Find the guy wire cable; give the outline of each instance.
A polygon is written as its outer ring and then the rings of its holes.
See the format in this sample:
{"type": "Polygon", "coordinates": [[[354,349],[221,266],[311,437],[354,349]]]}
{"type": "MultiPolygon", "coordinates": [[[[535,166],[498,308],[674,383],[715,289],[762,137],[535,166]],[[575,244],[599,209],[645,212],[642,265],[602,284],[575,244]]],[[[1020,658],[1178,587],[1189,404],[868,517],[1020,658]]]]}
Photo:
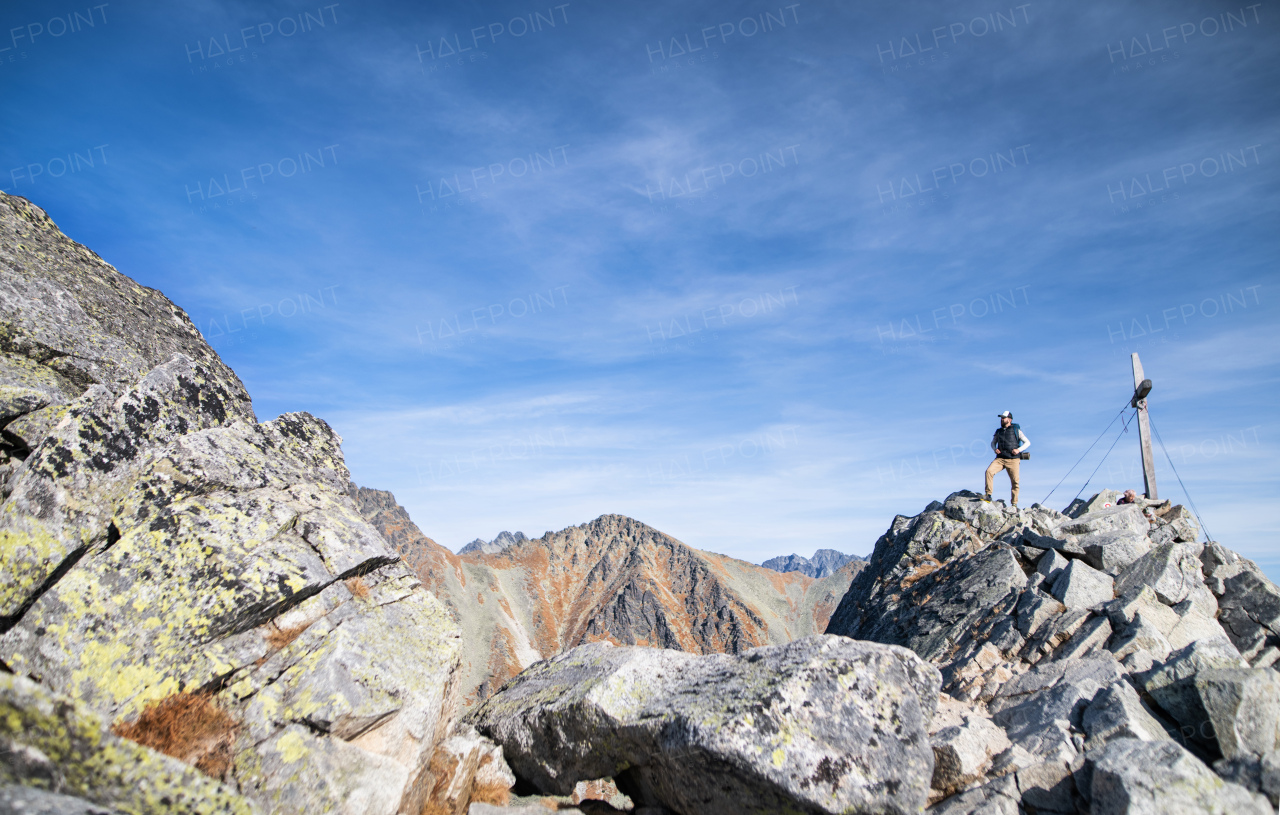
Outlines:
{"type": "Polygon", "coordinates": [[[1070,474],[1097,444],[1115,422],[1124,412],[1124,410],[1130,406],[1127,401],[1125,405],[1121,410],[1094,442],[1068,471],[1058,483],[1042,501],[1040,502],[1042,506],[1046,504],[1047,500],[1066,479],[1070,474]]]}
{"type": "MultiPolygon", "coordinates": [[[[1198,522],[1208,541],[1214,540],[1207,529],[1186,487],[1177,471],[1157,430],[1152,420],[1151,427],[1166,457],[1166,458],[1178,481],[1198,522]]],[[[1149,408],[1148,410],[1148,419],[1151,420],[1149,408]]]]}
{"type": "MultiPolygon", "coordinates": [[[[1122,436],[1126,433],[1129,422],[1127,420],[1122,424],[1122,429],[1107,452],[1102,458],[1073,500],[1078,499],[1080,495],[1088,485],[1114,448],[1122,436]]],[[[1137,414],[1136,408],[1134,415],[1137,414]]]]}

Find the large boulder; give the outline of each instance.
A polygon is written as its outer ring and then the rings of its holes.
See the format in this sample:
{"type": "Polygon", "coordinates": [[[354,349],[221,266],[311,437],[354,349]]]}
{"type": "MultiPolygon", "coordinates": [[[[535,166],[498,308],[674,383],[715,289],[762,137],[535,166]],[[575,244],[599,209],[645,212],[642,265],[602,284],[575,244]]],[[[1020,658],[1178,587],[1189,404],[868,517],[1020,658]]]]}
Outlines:
{"type": "Polygon", "coordinates": [[[1166,740],[1170,738],[1164,726],[1140,698],[1128,681],[1121,680],[1115,683],[1097,695],[1082,716],[1081,727],[1089,737],[1085,745],[1086,749],[1097,747],[1117,738],[1131,738],[1146,741],[1166,740]]]}
{"type": "Polygon", "coordinates": [[[1148,741],[1121,737],[1090,753],[1085,766],[1077,776],[1077,784],[1090,802],[1093,815],[1169,815],[1173,813],[1202,813],[1213,815],[1273,815],[1266,799],[1238,785],[1224,781],[1192,755],[1172,740],[1148,741]]]}
{"type": "Polygon", "coordinates": [[[1255,563],[1236,554],[1216,543],[1209,543],[1205,547],[1202,558],[1207,585],[1216,598],[1219,606],[1218,620],[1232,641],[1251,664],[1257,664],[1260,658],[1269,658],[1268,664],[1275,663],[1280,645],[1280,589],[1266,577],[1255,563]]]}
{"type": "Polygon", "coordinates": [[[1116,596],[1125,596],[1146,586],[1152,589],[1161,602],[1171,606],[1186,600],[1196,588],[1204,585],[1200,555],[1202,547],[1194,543],[1171,543],[1157,546],[1125,568],[1117,577],[1115,585],[1116,596]]]}
{"type": "Polygon", "coordinates": [[[984,717],[969,715],[961,723],[942,728],[930,738],[935,758],[932,786],[935,791],[947,795],[958,791],[981,778],[991,767],[996,756],[1012,746],[1003,729],[984,717]]]}
{"type": "Polygon", "coordinates": [[[1196,695],[1224,757],[1229,759],[1247,755],[1261,755],[1273,752],[1280,746],[1280,672],[1267,668],[1237,669],[1207,669],[1196,674],[1194,681],[1196,695]]]}
{"type": "Polygon", "coordinates": [[[1171,717],[1178,723],[1183,737],[1205,744],[1212,744],[1214,740],[1213,724],[1204,708],[1200,693],[1196,686],[1197,675],[1219,669],[1233,669],[1247,667],[1233,646],[1224,638],[1196,642],[1170,654],[1164,663],[1137,678],[1147,694],[1171,717]]]}
{"type": "Polygon", "coordinates": [[[1123,675],[1123,669],[1109,653],[1101,652],[1079,660],[1044,662],[1006,683],[989,705],[995,722],[1005,728],[1012,742],[1043,760],[1070,760],[1078,753],[1072,733],[1081,732],[1083,715],[1100,691],[1115,684],[1123,675]]]}
{"type": "Polygon", "coordinates": [[[1109,575],[1092,568],[1081,560],[1073,560],[1055,579],[1051,588],[1051,594],[1068,608],[1088,609],[1100,606],[1114,599],[1113,580],[1109,575]]]}
{"type": "Polygon", "coordinates": [[[935,762],[927,731],[938,699],[939,672],[906,649],[824,635],[751,650],[740,656],[698,656],[682,652],[595,644],[582,646],[530,667],[469,715],[479,731],[499,744],[516,775],[545,793],[569,795],[577,783],[611,776],[639,806],[656,804],[686,815],[789,812],[919,811],[928,795],[935,762]]]}
{"type": "Polygon", "coordinates": [[[1057,529],[1058,535],[1084,536],[1102,533],[1128,533],[1146,535],[1150,527],[1149,523],[1137,503],[1102,508],[1098,508],[1074,518],[1065,519],[1057,529]]]}

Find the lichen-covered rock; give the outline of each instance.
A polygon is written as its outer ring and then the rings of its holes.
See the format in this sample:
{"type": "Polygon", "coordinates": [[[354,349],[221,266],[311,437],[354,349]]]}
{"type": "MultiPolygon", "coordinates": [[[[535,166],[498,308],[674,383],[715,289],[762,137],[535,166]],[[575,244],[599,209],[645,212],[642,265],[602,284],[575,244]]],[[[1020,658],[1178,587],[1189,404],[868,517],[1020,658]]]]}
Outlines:
{"type": "Polygon", "coordinates": [[[149,372],[118,397],[101,385],[92,385],[70,408],[50,434],[11,476],[7,499],[0,507],[0,569],[9,577],[0,588],[0,632],[7,628],[44,588],[49,576],[73,563],[92,545],[106,543],[112,536],[114,509],[166,445],[188,434],[252,417],[235,392],[225,389],[207,367],[180,355],[149,372]]]}
{"type": "Polygon", "coordinates": [[[60,800],[9,791],[0,794],[0,807],[6,802],[21,802],[25,812],[38,812],[37,807],[65,807],[51,812],[74,812],[71,801],[75,798],[103,807],[137,815],[179,813],[234,813],[248,815],[255,810],[242,796],[190,766],[110,734],[104,718],[84,706],[55,695],[28,679],[0,673],[0,776],[0,784],[20,784],[71,798],[60,800]]]}
{"type": "Polygon", "coordinates": [[[1088,780],[1086,796],[1095,815],[1169,815],[1173,813],[1204,813],[1208,815],[1262,815],[1271,812],[1265,798],[1237,785],[1224,781],[1188,752],[1173,741],[1146,741],[1120,738],[1089,754],[1087,768],[1076,777],[1078,786],[1082,778],[1088,780]]]}
{"type": "Polygon", "coordinates": [[[117,392],[130,386],[150,370],[180,353],[209,369],[216,387],[235,395],[239,412],[252,419],[249,398],[238,378],[207,344],[187,315],[160,292],[135,283],[85,247],[67,238],[40,208],[20,197],[0,194],[0,385],[43,392],[49,403],[68,403],[96,383],[117,392]]]}
{"type": "Polygon", "coordinates": [[[155,707],[193,694],[206,696],[236,724],[223,738],[231,754],[223,773],[267,811],[391,813],[422,805],[432,786],[429,760],[457,712],[450,681],[461,650],[456,627],[442,605],[425,591],[345,495],[349,480],[336,433],[308,414],[289,414],[261,425],[235,418],[233,396],[215,388],[202,365],[180,356],[154,369],[118,397],[94,384],[14,475],[12,494],[0,509],[0,557],[18,576],[6,585],[13,610],[0,640],[0,661],[91,707],[145,742],[155,707]],[[42,551],[30,541],[54,541],[42,551]]]}
{"type": "Polygon", "coordinates": [[[696,656],[680,652],[594,644],[583,646],[527,669],[470,715],[479,730],[501,745],[515,774],[546,793],[570,794],[578,781],[610,777],[640,806],[657,803],[678,812],[704,815],[781,812],[916,811],[926,803],[934,760],[927,733],[941,681],[937,671],[906,649],[825,636],[755,649],[740,656],[696,656]]]}

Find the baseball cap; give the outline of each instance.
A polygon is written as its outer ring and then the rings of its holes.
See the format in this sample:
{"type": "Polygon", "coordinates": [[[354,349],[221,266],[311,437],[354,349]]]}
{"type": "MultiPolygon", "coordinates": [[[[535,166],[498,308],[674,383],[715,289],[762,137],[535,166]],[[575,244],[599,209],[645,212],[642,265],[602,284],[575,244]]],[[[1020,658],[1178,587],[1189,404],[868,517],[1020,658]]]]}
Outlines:
{"type": "Polygon", "coordinates": [[[1012,413],[1007,410],[997,415],[1000,418],[1006,418],[1004,417],[1012,418],[1012,413]]]}

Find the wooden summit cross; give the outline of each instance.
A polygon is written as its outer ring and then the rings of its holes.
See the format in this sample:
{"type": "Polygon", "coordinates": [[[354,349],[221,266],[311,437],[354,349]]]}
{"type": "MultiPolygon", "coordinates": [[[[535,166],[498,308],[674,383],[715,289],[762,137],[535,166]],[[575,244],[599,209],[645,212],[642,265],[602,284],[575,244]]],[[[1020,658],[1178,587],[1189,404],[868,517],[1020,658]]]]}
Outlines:
{"type": "Polygon", "coordinates": [[[1146,398],[1152,387],[1151,381],[1145,378],[1139,356],[1136,352],[1131,354],[1131,358],[1135,390],[1130,405],[1137,409],[1138,422],[1146,498],[1158,501],[1157,489],[1150,435],[1150,425],[1146,398]]]}

